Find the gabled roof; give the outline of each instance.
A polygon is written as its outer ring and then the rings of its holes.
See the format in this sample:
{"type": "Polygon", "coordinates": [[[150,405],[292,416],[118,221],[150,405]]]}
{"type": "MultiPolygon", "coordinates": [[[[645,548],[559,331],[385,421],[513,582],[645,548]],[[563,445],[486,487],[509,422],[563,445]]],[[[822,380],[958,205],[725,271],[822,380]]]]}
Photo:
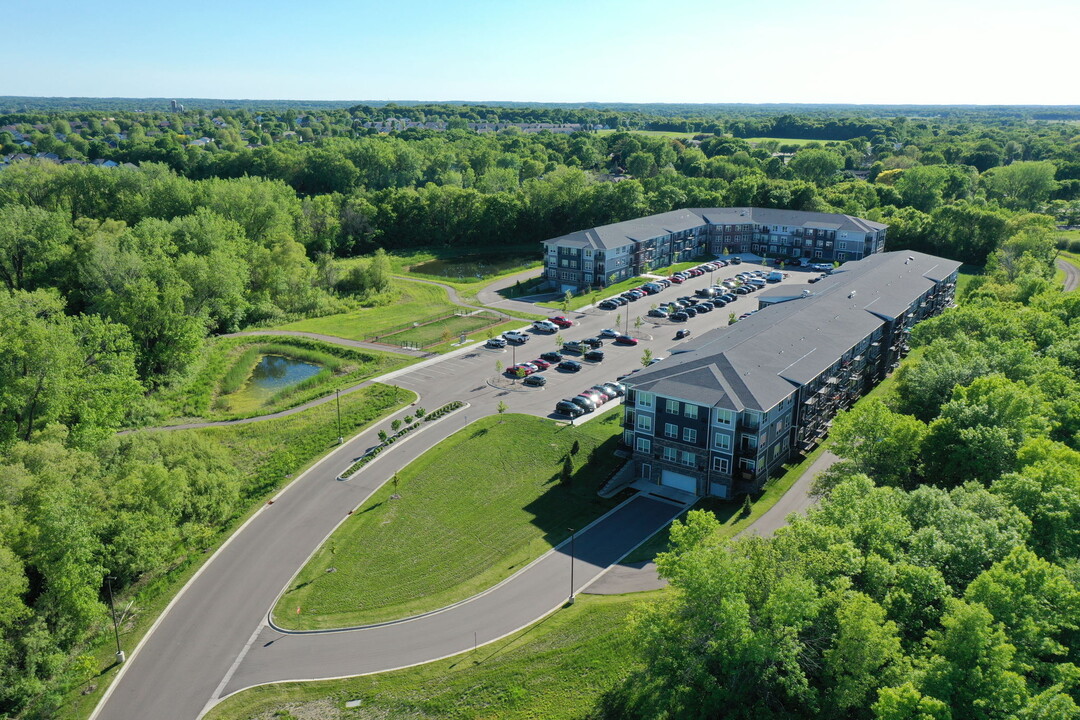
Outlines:
{"type": "Polygon", "coordinates": [[[961,263],[917,252],[904,251],[879,254],[843,265],[842,271],[820,282],[811,294],[769,306],[734,325],[709,332],[670,357],[625,379],[628,385],[640,390],[733,410],[768,410],[801,386],[813,380],[877,328],[907,310],[913,300],[956,271],[961,263]]]}
{"type": "Polygon", "coordinates": [[[711,208],[681,209],[579,231],[545,241],[554,244],[601,249],[609,249],[682,231],[696,229],[705,225],[744,224],[775,225],[861,232],[867,232],[885,229],[887,225],[847,215],[780,209],[741,207],[737,208],[711,208]]]}

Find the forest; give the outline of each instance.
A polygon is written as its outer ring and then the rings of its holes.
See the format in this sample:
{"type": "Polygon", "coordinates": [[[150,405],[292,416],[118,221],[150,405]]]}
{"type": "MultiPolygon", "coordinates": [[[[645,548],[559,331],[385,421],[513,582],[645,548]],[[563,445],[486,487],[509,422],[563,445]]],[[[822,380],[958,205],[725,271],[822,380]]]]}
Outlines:
{"type": "MultiPolygon", "coordinates": [[[[578,229],[678,208],[750,205],[848,213],[888,223],[888,249],[915,248],[988,268],[961,307],[918,329],[922,355],[901,374],[895,399],[835,424],[845,463],[822,483],[822,507],[773,543],[744,542],[732,553],[690,539],[707,534],[708,520],[695,516],[662,566],[676,587],[674,603],[643,616],[636,630],[651,661],[641,695],[612,695],[611,706],[652,717],[678,707],[706,718],[719,703],[742,697],[759,717],[947,717],[1042,717],[1073,717],[1076,687],[1076,438],[1080,428],[1074,298],[1052,290],[1052,260],[1072,242],[1058,227],[1080,223],[1080,128],[1071,123],[962,112],[938,118],[804,114],[711,115],[717,133],[673,138],[615,130],[660,121],[633,110],[598,108],[557,120],[554,109],[507,108],[495,114],[506,121],[597,122],[612,132],[470,132],[461,122],[492,119],[489,107],[289,108],[263,116],[248,108],[178,113],[86,110],[0,116],[0,153],[46,153],[87,161],[67,164],[33,156],[0,165],[0,574],[0,717],[52,717],[67,691],[87,675],[87,651],[106,627],[106,575],[120,594],[176,572],[182,560],[210,546],[300,462],[273,452],[246,466],[208,435],[116,434],[138,424],[140,403],[192,368],[216,334],[342,312],[387,291],[386,279],[333,271],[342,259],[421,247],[447,252],[538,247],[538,241],[578,229]],[[380,135],[362,123],[404,113],[457,121],[445,131],[415,128],[380,135]],[[1054,609],[1036,608],[1015,577],[1057,592],[1054,609]],[[705,627],[731,633],[723,640],[694,636],[705,627]],[[1008,697],[975,697],[976,686],[1008,697]],[[742,589],[712,598],[718,587],[742,589]],[[670,654],[678,644],[698,653],[670,654]]],[[[374,412],[403,401],[390,391],[370,401],[374,412]]]]}

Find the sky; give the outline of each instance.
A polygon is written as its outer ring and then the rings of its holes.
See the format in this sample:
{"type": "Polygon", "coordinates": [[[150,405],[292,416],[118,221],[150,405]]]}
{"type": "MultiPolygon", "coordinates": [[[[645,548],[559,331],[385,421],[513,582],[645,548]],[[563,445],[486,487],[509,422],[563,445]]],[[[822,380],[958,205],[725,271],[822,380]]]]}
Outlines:
{"type": "Polygon", "coordinates": [[[0,95],[331,100],[444,100],[550,102],[976,104],[1080,104],[1076,28],[1080,19],[1080,0],[688,0],[670,4],[640,0],[288,0],[191,0],[181,3],[116,0],[105,5],[79,0],[53,0],[29,30],[6,32],[0,48],[0,95]]]}

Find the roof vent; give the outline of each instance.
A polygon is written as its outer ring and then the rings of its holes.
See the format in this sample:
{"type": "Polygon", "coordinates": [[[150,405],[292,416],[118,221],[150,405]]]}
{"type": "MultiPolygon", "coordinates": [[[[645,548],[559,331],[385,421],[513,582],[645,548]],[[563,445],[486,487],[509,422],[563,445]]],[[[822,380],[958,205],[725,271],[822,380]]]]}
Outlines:
{"type": "Polygon", "coordinates": [[[855,297],[857,291],[853,290],[849,293],[848,298],[852,298],[855,297]]]}

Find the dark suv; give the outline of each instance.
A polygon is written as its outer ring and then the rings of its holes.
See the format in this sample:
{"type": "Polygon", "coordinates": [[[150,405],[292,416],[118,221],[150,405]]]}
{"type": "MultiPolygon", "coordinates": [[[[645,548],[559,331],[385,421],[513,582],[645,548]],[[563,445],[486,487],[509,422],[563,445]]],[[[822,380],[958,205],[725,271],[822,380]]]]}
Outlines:
{"type": "Polygon", "coordinates": [[[603,341],[600,339],[595,337],[591,337],[581,341],[581,344],[587,346],[592,349],[597,349],[603,346],[603,341]]]}
{"type": "Polygon", "coordinates": [[[578,417],[584,414],[585,411],[578,405],[568,400],[562,400],[555,406],[555,412],[559,414],[566,415],[572,418],[578,417]]]}
{"type": "Polygon", "coordinates": [[[550,352],[541,353],[540,358],[551,363],[558,363],[563,360],[563,356],[557,352],[552,351],[550,352]]]}

